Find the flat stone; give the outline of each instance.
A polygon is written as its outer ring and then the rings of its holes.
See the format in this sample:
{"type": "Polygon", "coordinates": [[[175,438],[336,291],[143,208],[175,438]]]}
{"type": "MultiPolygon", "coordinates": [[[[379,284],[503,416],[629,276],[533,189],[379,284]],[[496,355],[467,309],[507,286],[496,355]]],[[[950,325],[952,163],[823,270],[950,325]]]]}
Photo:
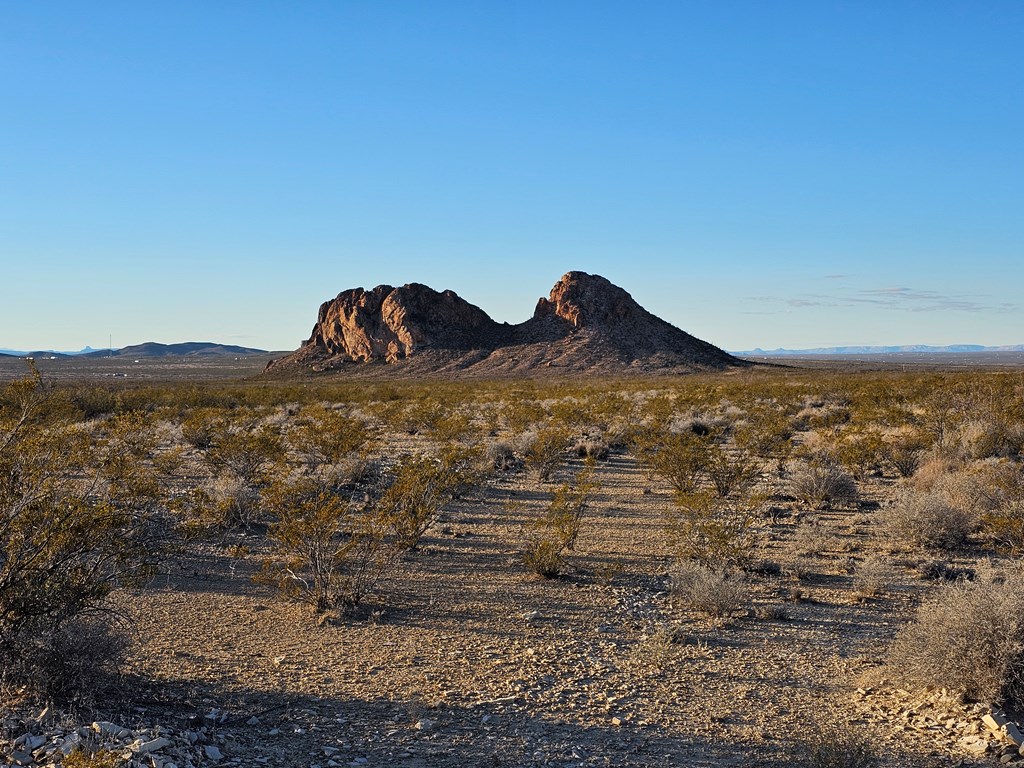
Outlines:
{"type": "Polygon", "coordinates": [[[147,754],[164,748],[170,745],[172,743],[166,738],[160,737],[143,743],[138,746],[135,750],[136,754],[147,754]]]}

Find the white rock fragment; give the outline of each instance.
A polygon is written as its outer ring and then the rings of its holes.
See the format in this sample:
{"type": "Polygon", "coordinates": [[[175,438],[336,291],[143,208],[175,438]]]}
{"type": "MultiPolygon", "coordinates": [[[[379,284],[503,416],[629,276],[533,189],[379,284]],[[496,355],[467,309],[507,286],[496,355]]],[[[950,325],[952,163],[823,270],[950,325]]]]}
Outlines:
{"type": "Polygon", "coordinates": [[[136,754],[143,755],[160,750],[170,745],[171,743],[167,738],[159,737],[138,745],[134,750],[136,754]]]}

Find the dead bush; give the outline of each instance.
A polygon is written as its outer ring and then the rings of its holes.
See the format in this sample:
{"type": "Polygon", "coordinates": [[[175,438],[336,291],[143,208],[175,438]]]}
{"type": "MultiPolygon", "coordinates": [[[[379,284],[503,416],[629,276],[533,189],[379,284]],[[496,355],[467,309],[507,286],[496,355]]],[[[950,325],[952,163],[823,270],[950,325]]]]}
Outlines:
{"type": "Polygon", "coordinates": [[[929,686],[961,691],[971,700],[996,703],[1024,703],[1024,579],[1019,572],[1001,574],[984,572],[973,582],[962,581],[940,587],[934,595],[920,606],[915,619],[900,630],[888,653],[888,667],[893,677],[905,687],[918,688],[929,686]]]}
{"type": "Polygon", "coordinates": [[[977,518],[970,514],[949,504],[941,494],[935,491],[922,493],[911,489],[903,489],[894,501],[885,508],[884,517],[889,532],[898,540],[923,548],[953,551],[961,549],[968,543],[970,535],[977,527],[977,518]]]}
{"type": "Polygon", "coordinates": [[[713,569],[699,563],[688,561],[682,561],[677,564],[670,577],[670,591],[692,609],[712,618],[723,619],[745,612],[750,598],[749,589],[740,576],[713,569]]]}
{"type": "Polygon", "coordinates": [[[247,529],[252,527],[261,519],[262,503],[259,489],[234,474],[226,472],[218,476],[210,486],[206,520],[215,527],[222,530],[230,530],[238,528],[247,529]]]}
{"type": "Polygon", "coordinates": [[[855,503],[858,497],[856,485],[852,477],[835,462],[825,457],[817,457],[801,465],[794,472],[789,484],[793,495],[814,508],[827,508],[855,503]]]}
{"type": "Polygon", "coordinates": [[[889,590],[895,575],[893,568],[887,561],[880,557],[874,556],[869,556],[856,565],[853,572],[852,584],[855,596],[862,599],[872,598],[883,594],[889,590]]]}
{"type": "Polygon", "coordinates": [[[800,746],[801,754],[797,762],[811,768],[869,768],[879,763],[880,751],[868,734],[860,728],[844,723],[825,722],[811,725],[808,729],[805,737],[800,746]]]}
{"type": "Polygon", "coordinates": [[[487,445],[485,456],[487,460],[494,470],[499,471],[507,471],[515,469],[518,464],[512,444],[504,442],[493,442],[487,445]]]}

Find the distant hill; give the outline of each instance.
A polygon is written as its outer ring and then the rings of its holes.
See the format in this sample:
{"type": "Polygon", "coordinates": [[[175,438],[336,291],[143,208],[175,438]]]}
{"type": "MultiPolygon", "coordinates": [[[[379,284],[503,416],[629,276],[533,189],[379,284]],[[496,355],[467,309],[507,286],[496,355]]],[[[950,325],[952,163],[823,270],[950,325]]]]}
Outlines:
{"type": "Polygon", "coordinates": [[[733,352],[733,354],[745,356],[770,356],[847,355],[949,354],[1008,352],[1024,352],[1024,345],[986,346],[980,345],[962,344],[941,346],[919,345],[887,346],[847,346],[800,349],[791,349],[779,348],[771,350],[757,349],[747,351],[733,352]]]}
{"type": "Polygon", "coordinates": [[[398,287],[381,285],[369,291],[359,288],[346,291],[322,305],[310,338],[297,351],[268,365],[268,371],[317,371],[338,370],[394,376],[445,373],[493,377],[543,373],[574,374],[685,373],[750,365],[646,312],[626,291],[597,275],[569,271],[552,289],[548,298],[539,299],[532,318],[517,325],[501,324],[450,290],[439,292],[417,282],[398,287]]]}
{"type": "Polygon", "coordinates": [[[154,342],[148,342],[140,344],[128,346],[115,350],[98,350],[82,354],[86,357],[131,357],[136,358],[145,357],[192,356],[239,355],[264,354],[266,350],[207,342],[189,342],[170,344],[165,344],[154,342]]]}

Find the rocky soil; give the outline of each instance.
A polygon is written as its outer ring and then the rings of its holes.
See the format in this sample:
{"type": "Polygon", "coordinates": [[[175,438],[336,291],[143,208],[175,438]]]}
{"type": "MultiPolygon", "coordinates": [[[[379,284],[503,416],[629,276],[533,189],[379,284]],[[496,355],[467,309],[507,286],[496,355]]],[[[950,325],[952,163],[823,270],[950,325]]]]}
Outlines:
{"type": "MultiPolygon", "coordinates": [[[[408,553],[357,615],[316,617],[257,580],[265,544],[259,536],[193,543],[150,586],[117,594],[117,607],[132,619],[136,644],[124,685],[130,706],[111,705],[80,715],[20,710],[6,719],[0,765],[58,765],[79,743],[106,750],[124,764],[164,768],[197,766],[666,766],[764,766],[788,764],[806,754],[808,741],[849,737],[871,741],[885,766],[991,765],[1020,762],[1019,733],[1002,715],[936,691],[910,693],[888,684],[881,662],[888,642],[925,588],[912,557],[894,557],[891,583],[878,597],[858,598],[850,569],[869,552],[891,550],[871,523],[894,480],[869,478],[859,505],[814,514],[829,544],[796,567],[795,541],[802,521],[795,504],[780,496],[775,523],[765,523],[761,556],[779,565],[749,577],[752,599],[739,616],[714,622],[681,606],[668,592],[670,561],[660,529],[670,493],[626,455],[616,454],[597,471],[602,493],[586,519],[564,579],[543,580],[530,574],[519,557],[524,523],[544,505],[546,488],[524,472],[502,474],[446,509],[418,552],[408,553]]],[[[555,482],[580,468],[574,461],[555,482]]]]}

